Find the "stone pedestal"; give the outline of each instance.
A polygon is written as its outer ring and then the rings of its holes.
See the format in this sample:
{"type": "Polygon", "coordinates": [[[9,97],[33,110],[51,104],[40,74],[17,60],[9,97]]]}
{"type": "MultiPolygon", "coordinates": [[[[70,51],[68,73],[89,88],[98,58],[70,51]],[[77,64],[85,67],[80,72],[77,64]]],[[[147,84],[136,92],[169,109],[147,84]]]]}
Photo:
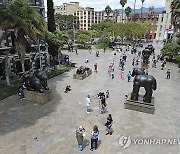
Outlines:
{"type": "Polygon", "coordinates": [[[154,100],[153,98],[151,103],[143,102],[142,100],[138,101],[140,100],[137,101],[131,100],[131,95],[130,93],[126,99],[125,103],[124,104],[124,108],[126,109],[133,110],[146,113],[153,114],[154,114],[155,111],[154,100]]]}
{"type": "Polygon", "coordinates": [[[49,102],[52,98],[51,94],[51,90],[47,90],[43,92],[45,93],[40,93],[36,91],[32,91],[24,90],[25,99],[30,101],[42,104],[45,104],[49,102]]]}
{"type": "Polygon", "coordinates": [[[88,73],[80,74],[75,74],[77,73],[73,74],[73,79],[77,79],[82,80],[92,74],[92,70],[91,69],[86,72],[88,73]]]}

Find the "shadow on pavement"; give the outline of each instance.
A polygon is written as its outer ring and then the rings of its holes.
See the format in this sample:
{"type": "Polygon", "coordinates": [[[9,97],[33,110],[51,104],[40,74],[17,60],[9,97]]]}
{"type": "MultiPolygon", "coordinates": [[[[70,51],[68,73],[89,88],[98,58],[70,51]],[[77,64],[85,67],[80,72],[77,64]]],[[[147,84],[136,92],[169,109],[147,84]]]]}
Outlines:
{"type": "Polygon", "coordinates": [[[0,101],[0,136],[2,136],[6,134],[17,130],[21,128],[25,128],[35,124],[37,120],[49,115],[55,111],[59,102],[60,102],[61,98],[61,97],[56,90],[57,81],[58,82],[62,82],[64,78],[68,75],[65,73],[60,76],[55,77],[48,81],[48,85],[52,91],[52,100],[48,102],[49,103],[43,105],[35,103],[25,100],[20,100],[18,96],[14,95],[4,100],[0,101]]]}

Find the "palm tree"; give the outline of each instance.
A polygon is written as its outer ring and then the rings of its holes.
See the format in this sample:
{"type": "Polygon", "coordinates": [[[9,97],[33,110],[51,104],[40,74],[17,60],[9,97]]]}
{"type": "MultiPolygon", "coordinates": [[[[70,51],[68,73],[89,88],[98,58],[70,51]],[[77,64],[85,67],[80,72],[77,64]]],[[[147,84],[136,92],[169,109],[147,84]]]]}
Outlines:
{"type": "Polygon", "coordinates": [[[45,28],[45,24],[43,19],[36,8],[31,7],[26,0],[13,0],[15,1],[5,2],[0,5],[0,14],[4,14],[0,16],[0,28],[5,29],[5,30],[12,29],[14,30],[15,42],[15,48],[18,53],[21,62],[23,74],[25,72],[24,59],[25,61],[26,46],[27,36],[32,40],[34,44],[38,44],[39,40],[38,42],[40,36],[43,36],[45,28]]]}
{"type": "Polygon", "coordinates": [[[130,8],[129,6],[125,8],[125,13],[128,19],[130,13],[132,12],[131,6],[130,8]]]}
{"type": "Polygon", "coordinates": [[[107,14],[107,21],[109,18],[109,16],[112,11],[111,7],[108,5],[107,5],[105,9],[105,13],[107,14]]]}
{"type": "Polygon", "coordinates": [[[149,16],[152,16],[154,13],[154,6],[151,6],[148,8],[149,16]]]}
{"type": "Polygon", "coordinates": [[[171,4],[171,11],[172,13],[171,22],[174,27],[174,36],[175,34],[178,38],[180,35],[180,1],[178,0],[173,0],[171,4]]]}
{"type": "Polygon", "coordinates": [[[115,18],[115,22],[117,22],[117,18],[119,14],[119,10],[117,9],[115,9],[113,13],[113,14],[115,18]]]}
{"type": "Polygon", "coordinates": [[[124,19],[123,18],[123,9],[125,5],[127,2],[127,0],[120,0],[120,3],[122,7],[122,23],[124,19]]]}
{"type": "Polygon", "coordinates": [[[141,21],[142,19],[142,14],[143,4],[145,1],[146,0],[141,0],[142,4],[141,11],[141,21]]]}
{"type": "Polygon", "coordinates": [[[134,19],[135,17],[135,10],[136,0],[134,2],[134,12],[133,10],[134,14],[134,19]]]}

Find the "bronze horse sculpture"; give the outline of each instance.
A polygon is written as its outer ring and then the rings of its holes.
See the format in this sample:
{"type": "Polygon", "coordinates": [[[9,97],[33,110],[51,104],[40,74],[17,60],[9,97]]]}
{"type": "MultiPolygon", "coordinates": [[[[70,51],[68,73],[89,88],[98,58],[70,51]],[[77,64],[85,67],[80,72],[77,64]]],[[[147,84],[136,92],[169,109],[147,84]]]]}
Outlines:
{"type": "Polygon", "coordinates": [[[145,96],[144,94],[143,100],[144,102],[151,103],[152,96],[153,90],[156,90],[157,86],[156,79],[151,75],[145,75],[144,69],[142,68],[134,68],[132,73],[132,77],[134,77],[133,84],[133,90],[131,95],[131,99],[137,101],[138,101],[139,93],[139,91],[140,87],[144,87],[146,91],[145,96]]]}

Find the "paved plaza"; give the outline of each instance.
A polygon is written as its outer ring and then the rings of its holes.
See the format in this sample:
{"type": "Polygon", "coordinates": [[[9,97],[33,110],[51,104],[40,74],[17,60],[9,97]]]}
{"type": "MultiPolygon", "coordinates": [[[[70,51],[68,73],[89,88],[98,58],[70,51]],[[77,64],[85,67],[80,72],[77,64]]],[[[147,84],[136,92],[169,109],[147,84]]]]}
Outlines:
{"type": "MultiPolygon", "coordinates": [[[[79,50],[78,54],[67,52],[63,52],[70,55],[70,60],[77,63],[77,67],[83,65],[93,69],[93,65],[97,62],[98,66],[98,72],[91,75],[83,80],[78,80],[72,79],[76,69],[59,76],[50,79],[48,83],[53,95],[53,99],[45,105],[38,104],[24,100],[20,100],[16,95],[10,97],[0,102],[0,154],[72,154],[79,153],[77,149],[75,133],[76,127],[82,125],[85,127],[87,134],[84,141],[84,150],[80,153],[89,154],[87,153],[108,154],[177,154],[180,150],[180,145],[170,145],[166,144],[162,145],[136,145],[132,143],[127,149],[122,149],[119,144],[119,139],[122,135],[131,137],[131,139],[143,139],[147,138],[156,139],[169,139],[180,138],[180,70],[177,66],[168,63],[163,71],[160,62],[157,63],[157,68],[149,68],[149,74],[153,75],[157,81],[157,89],[153,94],[155,101],[155,115],[124,109],[124,96],[132,91],[133,82],[127,82],[127,75],[128,71],[133,69],[131,63],[134,56],[127,52],[127,61],[125,65],[125,79],[121,81],[120,74],[120,69],[118,69],[120,53],[114,56],[112,50],[107,50],[105,55],[101,49],[99,58],[95,56],[96,49],[93,49],[91,54],[86,50],[79,50]],[[99,106],[96,94],[107,89],[110,91],[110,97],[107,101],[108,112],[103,114],[99,114],[99,106]],[[100,133],[97,151],[90,152],[90,134],[94,125],[98,125],[100,133]],[[106,134],[105,127],[106,117],[111,112],[113,119],[113,128],[114,132],[111,136],[106,134]],[[108,75],[107,68],[115,57],[115,78],[111,79],[108,75]],[[88,94],[91,96],[92,102],[91,106],[92,110],[91,114],[86,113],[85,99],[88,94]],[[166,69],[171,68],[172,75],[170,80],[166,80],[166,69]],[[65,85],[71,85],[72,91],[64,94],[65,85]],[[85,59],[89,59],[89,63],[85,63],[85,59]]],[[[154,44],[156,54],[160,53],[162,44],[154,44]]],[[[143,88],[139,91],[144,94],[143,88]]],[[[141,50],[144,48],[138,48],[141,50]]]]}

